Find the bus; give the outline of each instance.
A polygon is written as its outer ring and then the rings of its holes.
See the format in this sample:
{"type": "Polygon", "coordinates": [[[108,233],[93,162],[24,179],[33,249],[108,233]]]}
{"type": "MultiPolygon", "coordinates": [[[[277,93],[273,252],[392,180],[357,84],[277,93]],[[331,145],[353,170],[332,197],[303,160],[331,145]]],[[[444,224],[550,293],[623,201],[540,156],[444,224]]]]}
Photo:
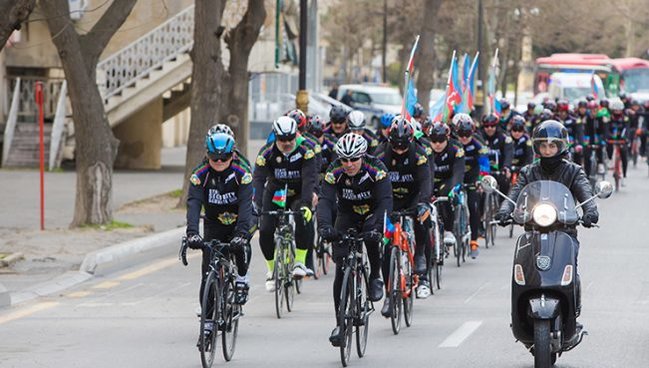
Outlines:
{"type": "Polygon", "coordinates": [[[535,94],[548,91],[551,81],[550,77],[554,72],[571,73],[594,73],[598,75],[603,83],[608,96],[616,96],[622,91],[632,94],[649,93],[649,61],[637,58],[626,58],[612,59],[603,54],[556,53],[548,57],[536,58],[536,64],[534,82],[534,90],[535,94]]]}

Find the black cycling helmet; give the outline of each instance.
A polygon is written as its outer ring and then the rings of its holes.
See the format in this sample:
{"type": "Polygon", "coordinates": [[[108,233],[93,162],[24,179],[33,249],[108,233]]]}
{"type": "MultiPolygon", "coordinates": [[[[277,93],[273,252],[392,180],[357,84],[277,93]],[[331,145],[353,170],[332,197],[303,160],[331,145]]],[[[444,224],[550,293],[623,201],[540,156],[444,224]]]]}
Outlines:
{"type": "Polygon", "coordinates": [[[552,100],[549,100],[544,103],[544,108],[549,110],[553,112],[556,112],[557,110],[557,104],[556,102],[552,100]]]}
{"type": "Polygon", "coordinates": [[[609,106],[609,100],[605,98],[604,98],[600,100],[600,107],[603,107],[608,108],[609,106]]]}
{"type": "Polygon", "coordinates": [[[493,114],[485,115],[483,116],[481,122],[482,120],[482,123],[483,127],[488,126],[497,126],[499,122],[499,120],[498,116],[492,113],[493,114]]]}
{"type": "Polygon", "coordinates": [[[624,101],[625,100],[629,97],[626,92],[620,92],[618,96],[620,100],[624,101]]]}
{"type": "Polygon", "coordinates": [[[585,99],[579,99],[577,103],[577,107],[580,108],[584,107],[585,108],[587,107],[588,103],[589,102],[585,99]]]}
{"type": "Polygon", "coordinates": [[[501,110],[506,110],[510,109],[510,102],[506,99],[504,98],[500,100],[501,108],[501,110]]]}
{"type": "Polygon", "coordinates": [[[419,103],[417,102],[414,106],[414,113],[413,111],[412,117],[416,118],[420,118],[423,114],[424,116],[424,110],[423,106],[419,103]]]}
{"type": "Polygon", "coordinates": [[[411,124],[404,118],[399,115],[394,118],[391,125],[389,133],[388,138],[393,148],[402,149],[408,148],[413,139],[413,128],[411,124]]]}
{"type": "Polygon", "coordinates": [[[309,132],[318,138],[322,136],[326,127],[326,122],[318,115],[310,115],[309,117],[308,130],[309,132]]]}
{"type": "Polygon", "coordinates": [[[547,109],[544,109],[540,115],[540,119],[541,121],[552,120],[554,115],[554,114],[551,110],[547,109]]]}
{"type": "Polygon", "coordinates": [[[442,122],[434,122],[431,128],[429,136],[432,142],[440,142],[448,139],[448,136],[450,132],[448,125],[442,122]]]}
{"type": "Polygon", "coordinates": [[[536,103],[532,102],[529,102],[527,105],[527,109],[530,110],[535,108],[536,107],[536,103]]]}
{"type": "Polygon", "coordinates": [[[346,109],[339,105],[336,105],[331,108],[329,115],[330,117],[330,121],[333,123],[343,123],[346,121],[347,113],[348,113],[346,109]]]}
{"type": "Polygon", "coordinates": [[[552,142],[556,144],[558,148],[557,154],[553,157],[564,155],[568,151],[569,145],[569,139],[568,132],[564,125],[555,120],[546,120],[536,127],[533,133],[532,140],[534,152],[540,155],[540,147],[542,142],[552,142]]]}
{"type": "Polygon", "coordinates": [[[585,97],[587,101],[590,101],[588,102],[595,100],[595,99],[594,95],[590,94],[585,97]]]}
{"type": "Polygon", "coordinates": [[[460,114],[455,115],[452,122],[454,128],[457,135],[461,137],[469,137],[474,133],[475,124],[472,118],[468,114],[462,113],[458,113],[460,114]]]}
{"type": "Polygon", "coordinates": [[[526,122],[524,118],[520,115],[515,115],[511,120],[511,130],[513,131],[524,132],[526,127],[526,122]]]}

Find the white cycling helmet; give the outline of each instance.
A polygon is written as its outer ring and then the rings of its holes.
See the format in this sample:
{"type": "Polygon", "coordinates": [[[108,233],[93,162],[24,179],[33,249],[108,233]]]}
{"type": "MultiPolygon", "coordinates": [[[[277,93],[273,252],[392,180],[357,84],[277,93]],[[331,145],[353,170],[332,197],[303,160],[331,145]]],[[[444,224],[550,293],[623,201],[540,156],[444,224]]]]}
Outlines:
{"type": "Polygon", "coordinates": [[[619,99],[612,99],[609,103],[610,110],[624,110],[625,107],[624,102],[619,99]]]}
{"type": "Polygon", "coordinates": [[[212,135],[218,133],[223,133],[231,136],[234,137],[234,133],[233,132],[229,126],[223,123],[216,123],[210,128],[209,129],[207,135],[212,135]]]}
{"type": "Polygon", "coordinates": [[[364,137],[358,134],[354,133],[345,133],[337,142],[335,146],[335,150],[338,156],[341,158],[349,159],[362,157],[367,151],[367,142],[364,137]]]}
{"type": "Polygon", "coordinates": [[[366,124],[365,120],[365,116],[361,111],[355,110],[349,113],[347,117],[348,123],[349,128],[352,130],[360,130],[364,128],[366,124]]]}
{"type": "Polygon", "coordinates": [[[277,138],[282,138],[286,140],[290,140],[295,138],[297,130],[297,124],[293,118],[286,116],[282,116],[278,118],[273,122],[273,130],[277,138]]]}

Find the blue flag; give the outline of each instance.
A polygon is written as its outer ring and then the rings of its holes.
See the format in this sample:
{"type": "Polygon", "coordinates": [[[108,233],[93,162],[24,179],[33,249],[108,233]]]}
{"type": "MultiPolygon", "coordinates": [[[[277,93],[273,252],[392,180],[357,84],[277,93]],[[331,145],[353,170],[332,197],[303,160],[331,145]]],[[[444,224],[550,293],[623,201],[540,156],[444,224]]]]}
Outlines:
{"type": "Polygon", "coordinates": [[[414,113],[414,109],[415,105],[417,102],[417,97],[415,92],[414,83],[412,78],[410,78],[408,85],[408,87],[406,96],[407,100],[406,103],[406,108],[411,117],[414,113]]]}

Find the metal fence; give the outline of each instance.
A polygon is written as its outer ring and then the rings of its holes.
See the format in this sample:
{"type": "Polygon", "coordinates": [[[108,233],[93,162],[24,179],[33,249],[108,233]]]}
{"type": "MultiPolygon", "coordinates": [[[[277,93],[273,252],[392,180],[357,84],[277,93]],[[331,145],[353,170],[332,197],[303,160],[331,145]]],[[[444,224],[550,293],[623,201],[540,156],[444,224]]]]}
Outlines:
{"type": "MultiPolygon", "coordinates": [[[[46,120],[52,120],[56,112],[57,103],[64,79],[45,78],[35,77],[24,77],[20,77],[21,83],[19,93],[19,101],[17,115],[18,122],[36,122],[38,114],[37,106],[35,100],[35,86],[38,81],[43,82],[44,114],[46,120]]],[[[5,95],[8,99],[16,84],[17,77],[8,76],[8,87],[5,95]]],[[[8,101],[6,106],[9,106],[8,101]]]]}

